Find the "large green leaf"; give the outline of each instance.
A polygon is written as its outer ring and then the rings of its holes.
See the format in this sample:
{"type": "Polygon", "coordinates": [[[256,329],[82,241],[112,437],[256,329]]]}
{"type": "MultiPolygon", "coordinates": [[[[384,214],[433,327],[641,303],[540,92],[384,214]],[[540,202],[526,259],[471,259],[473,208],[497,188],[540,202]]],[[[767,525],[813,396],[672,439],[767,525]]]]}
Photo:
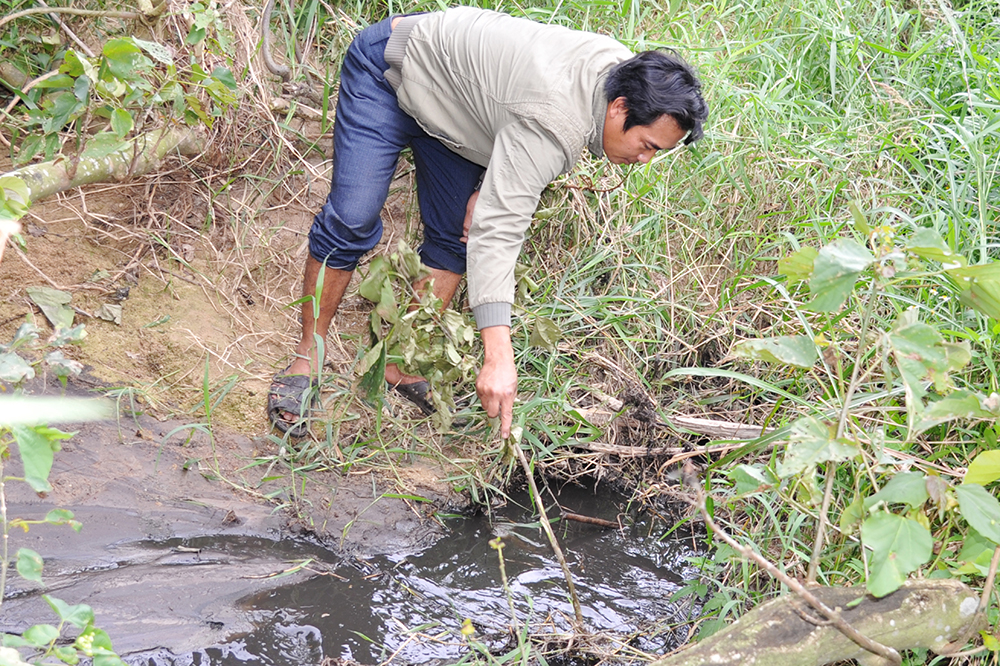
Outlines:
{"type": "Polygon", "coordinates": [[[44,648],[54,641],[59,637],[59,630],[55,626],[47,624],[39,624],[31,627],[24,632],[23,637],[32,645],[39,648],[44,648]]]}
{"type": "Polygon", "coordinates": [[[734,354],[742,358],[784,364],[807,369],[813,366],[819,358],[814,340],[810,336],[800,335],[798,336],[782,336],[739,341],[735,347],[734,354]]]}
{"type": "Polygon", "coordinates": [[[863,544],[873,551],[867,584],[868,591],[876,597],[882,597],[895,591],[904,583],[908,575],[927,562],[932,554],[933,540],[929,531],[917,521],[881,511],[873,515],[862,524],[861,532],[863,544]]]}
{"type": "Polygon", "coordinates": [[[965,519],[976,531],[1000,546],[1000,502],[982,486],[977,484],[965,483],[955,489],[962,515],[965,519]]]}
{"type": "Polygon", "coordinates": [[[47,480],[52,466],[54,453],[61,449],[60,441],[71,437],[72,433],[67,433],[45,426],[13,426],[11,430],[18,448],[23,465],[25,478],[28,484],[37,492],[47,492],[52,489],[47,480]]]}
{"type": "Polygon", "coordinates": [[[972,462],[967,469],[963,482],[967,484],[976,484],[985,486],[1000,478],[1000,450],[991,450],[980,453],[972,462]]]}
{"type": "Polygon", "coordinates": [[[17,553],[17,561],[16,568],[21,577],[36,582],[41,582],[42,578],[43,563],[43,559],[39,554],[32,550],[27,548],[20,548],[17,553]]]}
{"type": "Polygon", "coordinates": [[[81,629],[93,624],[95,617],[92,608],[85,604],[81,604],[71,605],[57,598],[47,595],[43,595],[43,599],[47,602],[54,612],[58,615],[60,619],[73,625],[81,629]]]}
{"type": "Polygon", "coordinates": [[[903,472],[895,475],[880,491],[865,499],[865,508],[869,509],[879,502],[883,502],[887,504],[904,503],[915,510],[924,504],[929,497],[926,485],[926,475],[920,472],[903,472]]]}
{"type": "Polygon", "coordinates": [[[812,473],[818,464],[831,461],[841,461],[850,459],[860,452],[854,443],[844,438],[836,438],[833,426],[813,416],[799,418],[791,426],[784,460],[778,464],[778,475],[783,478],[803,473],[812,473]]]}
{"type": "Polygon", "coordinates": [[[864,247],[851,239],[840,239],[822,248],[815,259],[813,272],[809,284],[813,299],[808,305],[810,309],[819,312],[836,312],[852,291],[858,276],[874,261],[874,256],[864,247]]]}

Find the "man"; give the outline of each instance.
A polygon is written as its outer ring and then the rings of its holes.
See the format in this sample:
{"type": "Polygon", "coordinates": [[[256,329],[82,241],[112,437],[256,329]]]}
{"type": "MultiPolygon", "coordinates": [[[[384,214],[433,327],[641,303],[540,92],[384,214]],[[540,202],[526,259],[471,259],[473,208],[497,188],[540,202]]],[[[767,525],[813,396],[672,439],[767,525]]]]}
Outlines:
{"type": "MultiPolygon", "coordinates": [[[[310,302],[302,307],[302,336],[291,365],[276,376],[269,397],[269,417],[280,430],[305,433],[301,418],[308,410],[306,394],[322,360],[315,341],[325,335],[359,259],[376,245],[382,232],[380,216],[401,149],[412,148],[424,235],[420,258],[431,269],[432,291],[447,304],[454,294],[468,262],[469,299],[484,346],[484,362],[475,386],[487,415],[501,418],[501,436],[509,437],[517,380],[510,334],[515,262],[542,191],[555,177],[572,169],[584,148],[617,164],[647,163],[657,151],[698,140],[708,113],[697,77],[687,64],[670,54],[653,50],[636,55],[609,37],[540,24],[489,11],[459,6],[444,12],[394,17],[363,30],[351,45],[344,59],[335,125],[332,191],[310,230],[310,252],[305,271],[303,295],[315,295],[319,272],[324,271],[317,318],[310,302]]],[[[386,370],[386,382],[425,411],[433,410],[427,398],[427,383],[390,365],[386,370]]]]}

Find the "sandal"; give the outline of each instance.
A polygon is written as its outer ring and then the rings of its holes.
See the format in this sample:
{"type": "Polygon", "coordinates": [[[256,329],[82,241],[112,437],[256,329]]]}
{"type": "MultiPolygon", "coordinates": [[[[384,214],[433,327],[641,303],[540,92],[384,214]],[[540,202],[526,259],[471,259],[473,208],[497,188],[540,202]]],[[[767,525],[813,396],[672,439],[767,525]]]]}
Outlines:
{"type": "Polygon", "coordinates": [[[297,438],[306,436],[309,432],[309,425],[308,421],[319,402],[318,392],[314,390],[319,384],[305,375],[290,375],[278,373],[273,379],[268,393],[268,417],[273,426],[281,432],[297,438]],[[298,415],[297,419],[290,421],[283,416],[285,412],[298,415]]]}
{"type": "Polygon", "coordinates": [[[394,385],[390,384],[390,388],[394,389],[398,393],[403,397],[416,406],[427,416],[433,415],[436,411],[435,407],[428,397],[430,388],[429,384],[425,379],[411,384],[398,384],[394,385]]]}

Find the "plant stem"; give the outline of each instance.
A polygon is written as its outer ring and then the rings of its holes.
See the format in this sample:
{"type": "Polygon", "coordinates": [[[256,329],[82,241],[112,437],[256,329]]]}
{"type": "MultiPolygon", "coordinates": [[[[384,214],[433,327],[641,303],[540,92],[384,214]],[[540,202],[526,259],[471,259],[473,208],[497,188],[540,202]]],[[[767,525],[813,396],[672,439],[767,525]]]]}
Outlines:
{"type": "Polygon", "coordinates": [[[9,539],[7,513],[4,470],[2,460],[0,456],[0,528],[2,528],[2,553],[0,553],[0,607],[1,609],[5,595],[7,574],[9,565],[8,558],[9,539]]]}
{"type": "MultiPolygon", "coordinates": [[[[836,435],[838,439],[843,437],[850,409],[851,400],[859,384],[858,379],[863,358],[866,351],[866,339],[873,308],[875,287],[873,283],[868,291],[862,318],[862,326],[850,381],[844,394],[840,416],[838,421],[836,435]]],[[[806,583],[810,584],[816,581],[821,553],[825,543],[825,535],[828,511],[832,502],[833,488],[836,476],[837,464],[831,460],[827,466],[823,502],[818,517],[818,523],[816,536],[807,573],[806,583]]]]}
{"type": "Polygon", "coordinates": [[[569,568],[547,516],[540,494],[534,481],[531,468],[519,443],[510,443],[525,473],[531,493],[539,512],[540,519],[554,553],[561,566],[568,586],[569,592],[575,615],[577,627],[582,629],[584,621],[580,604],[569,568]]]}

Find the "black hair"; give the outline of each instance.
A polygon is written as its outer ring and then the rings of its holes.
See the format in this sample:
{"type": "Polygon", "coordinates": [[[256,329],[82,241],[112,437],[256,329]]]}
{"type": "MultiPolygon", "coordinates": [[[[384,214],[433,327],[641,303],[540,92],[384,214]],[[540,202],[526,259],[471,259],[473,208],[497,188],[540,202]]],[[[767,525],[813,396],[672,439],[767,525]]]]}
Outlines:
{"type": "Polygon", "coordinates": [[[650,125],[665,113],[674,118],[682,130],[689,132],[683,143],[690,144],[701,138],[703,134],[702,125],[708,118],[708,107],[701,94],[701,84],[693,68],[672,51],[662,50],[642,52],[614,66],[606,78],[605,91],[609,103],[620,97],[625,97],[627,112],[623,128],[625,132],[636,125],[650,125]]]}

